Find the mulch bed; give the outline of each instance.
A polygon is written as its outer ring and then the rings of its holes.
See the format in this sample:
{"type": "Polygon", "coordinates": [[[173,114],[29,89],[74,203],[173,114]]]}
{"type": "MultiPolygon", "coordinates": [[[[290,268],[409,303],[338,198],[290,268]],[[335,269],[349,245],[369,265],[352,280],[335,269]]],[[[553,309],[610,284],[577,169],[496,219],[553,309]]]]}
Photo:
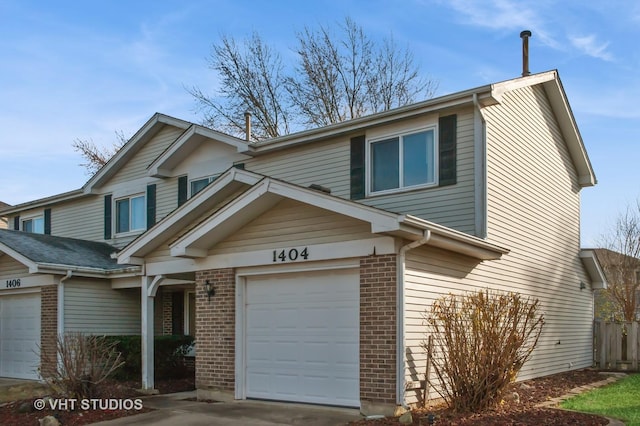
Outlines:
{"type": "MultiPolygon", "coordinates": [[[[107,405],[109,400],[118,400],[114,404],[126,407],[131,406],[135,408],[129,410],[123,409],[110,410],[96,409],[83,410],[78,401],[75,410],[53,410],[49,408],[37,411],[33,406],[40,403],[35,401],[40,398],[35,398],[11,402],[0,406],[0,426],[11,426],[40,425],[38,420],[48,416],[55,416],[63,426],[72,426],[85,425],[151,411],[143,406],[139,411],[134,404],[136,399],[143,396],[135,390],[141,389],[141,383],[136,381],[126,382],[109,381],[102,386],[100,394],[95,396],[107,405]],[[30,411],[20,412],[21,407],[30,411]]],[[[186,379],[156,380],[156,387],[162,394],[186,391],[195,389],[193,377],[186,379]]]]}
{"type": "MultiPolygon", "coordinates": [[[[427,414],[434,414],[436,418],[434,425],[439,426],[477,426],[481,425],[512,426],[545,425],[554,426],[577,425],[585,426],[608,425],[608,420],[599,416],[549,408],[543,408],[536,406],[552,399],[564,396],[572,389],[588,384],[604,380],[608,377],[590,369],[563,373],[513,384],[510,392],[514,397],[513,392],[517,393],[518,398],[511,398],[503,403],[500,407],[480,413],[469,413],[465,414],[455,413],[443,406],[416,410],[412,411],[413,425],[428,425],[427,414]]],[[[363,420],[351,423],[352,426],[399,425],[398,418],[387,418],[375,420],[363,420]]]]}

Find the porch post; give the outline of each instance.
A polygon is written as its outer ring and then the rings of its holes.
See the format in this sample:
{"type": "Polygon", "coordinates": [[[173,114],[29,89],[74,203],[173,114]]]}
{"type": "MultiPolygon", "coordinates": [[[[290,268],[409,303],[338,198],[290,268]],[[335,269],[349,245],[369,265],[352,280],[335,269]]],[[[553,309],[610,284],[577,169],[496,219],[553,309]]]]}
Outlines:
{"type": "Polygon", "coordinates": [[[141,325],[142,323],[141,338],[142,370],[142,390],[147,391],[154,391],[154,299],[155,293],[150,292],[153,284],[152,277],[143,276],[141,288],[141,325]]]}

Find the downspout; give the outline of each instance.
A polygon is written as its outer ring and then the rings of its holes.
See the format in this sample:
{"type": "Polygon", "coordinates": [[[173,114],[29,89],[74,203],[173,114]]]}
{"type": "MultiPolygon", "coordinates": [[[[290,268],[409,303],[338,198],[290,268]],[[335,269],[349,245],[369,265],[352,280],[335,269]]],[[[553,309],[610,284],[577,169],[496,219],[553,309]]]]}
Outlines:
{"type": "Polygon", "coordinates": [[[483,239],[487,237],[487,178],[486,159],[487,155],[486,144],[486,122],[484,119],[478,99],[478,95],[474,92],[473,96],[474,112],[474,173],[475,203],[474,207],[475,211],[475,232],[476,236],[483,239]]]}
{"type": "Polygon", "coordinates": [[[59,336],[63,336],[65,328],[64,319],[64,293],[65,295],[64,286],[64,282],[71,278],[73,274],[73,270],[67,270],[66,275],[60,279],[58,286],[57,297],[57,331],[59,336]]]}
{"type": "Polygon", "coordinates": [[[397,404],[407,408],[405,401],[405,374],[404,370],[405,364],[405,339],[404,335],[405,323],[405,282],[404,277],[406,257],[407,252],[428,243],[431,238],[431,230],[425,230],[422,238],[405,245],[400,248],[397,258],[397,310],[398,314],[397,329],[397,382],[397,387],[396,391],[397,399],[397,404]]]}

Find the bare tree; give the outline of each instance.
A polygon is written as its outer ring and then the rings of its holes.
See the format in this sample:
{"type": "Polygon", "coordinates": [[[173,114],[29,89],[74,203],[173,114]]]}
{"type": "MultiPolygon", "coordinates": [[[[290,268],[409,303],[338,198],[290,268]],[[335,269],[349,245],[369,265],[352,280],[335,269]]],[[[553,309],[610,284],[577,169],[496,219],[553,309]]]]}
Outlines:
{"type": "Polygon", "coordinates": [[[602,250],[597,251],[598,258],[603,268],[608,284],[606,295],[613,305],[614,310],[613,315],[619,314],[626,321],[634,321],[638,312],[640,296],[640,199],[635,206],[627,208],[625,212],[620,214],[610,232],[602,237],[602,250]]]}
{"type": "Polygon", "coordinates": [[[290,67],[287,75],[280,56],[255,33],[240,46],[233,38],[223,36],[220,43],[213,46],[209,66],[219,74],[221,81],[217,96],[210,96],[197,87],[188,89],[205,115],[204,124],[234,134],[242,134],[244,130],[244,111],[250,108],[255,118],[253,138],[257,140],[280,136],[289,132],[290,125],[295,122],[305,128],[328,125],[404,105],[433,96],[437,87],[436,81],[422,78],[409,50],[400,48],[392,38],[385,39],[381,45],[376,44],[353,20],[346,18],[336,36],[329,28],[322,26],[317,30],[306,28],[297,34],[297,64],[290,67]]]}
{"type": "Polygon", "coordinates": [[[203,124],[236,135],[242,134],[245,130],[244,115],[245,111],[250,110],[254,120],[252,127],[253,138],[258,139],[276,137],[289,131],[289,123],[284,104],[285,100],[283,66],[279,55],[263,42],[258,34],[254,33],[251,38],[245,40],[240,47],[233,37],[223,36],[219,45],[213,45],[209,61],[210,68],[218,72],[221,80],[218,98],[210,96],[195,86],[187,91],[196,99],[200,109],[205,115],[203,124]]]}
{"type": "Polygon", "coordinates": [[[128,139],[124,135],[123,131],[115,131],[117,139],[111,146],[103,147],[97,146],[91,139],[87,140],[77,139],[72,142],[72,145],[75,151],[80,153],[83,158],[86,162],[79,164],[85,168],[88,175],[93,175],[108,162],[111,157],[126,143],[128,139]]]}

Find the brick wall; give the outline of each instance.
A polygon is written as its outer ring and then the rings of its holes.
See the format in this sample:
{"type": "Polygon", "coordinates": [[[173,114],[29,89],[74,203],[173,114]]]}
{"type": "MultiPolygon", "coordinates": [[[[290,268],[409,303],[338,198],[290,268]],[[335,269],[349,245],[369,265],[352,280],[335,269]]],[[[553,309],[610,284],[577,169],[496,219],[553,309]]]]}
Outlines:
{"type": "Polygon", "coordinates": [[[196,272],[196,389],[210,389],[226,391],[235,391],[235,274],[232,268],[196,272]],[[203,284],[207,279],[214,283],[215,293],[209,301],[203,284]]]}
{"type": "Polygon", "coordinates": [[[41,339],[40,343],[41,361],[41,373],[43,377],[47,377],[55,370],[57,361],[57,315],[58,289],[57,285],[41,286],[41,339]]]}
{"type": "Polygon", "coordinates": [[[360,400],[382,404],[396,404],[396,298],[396,284],[397,278],[396,255],[379,255],[360,258],[360,400]]]}

